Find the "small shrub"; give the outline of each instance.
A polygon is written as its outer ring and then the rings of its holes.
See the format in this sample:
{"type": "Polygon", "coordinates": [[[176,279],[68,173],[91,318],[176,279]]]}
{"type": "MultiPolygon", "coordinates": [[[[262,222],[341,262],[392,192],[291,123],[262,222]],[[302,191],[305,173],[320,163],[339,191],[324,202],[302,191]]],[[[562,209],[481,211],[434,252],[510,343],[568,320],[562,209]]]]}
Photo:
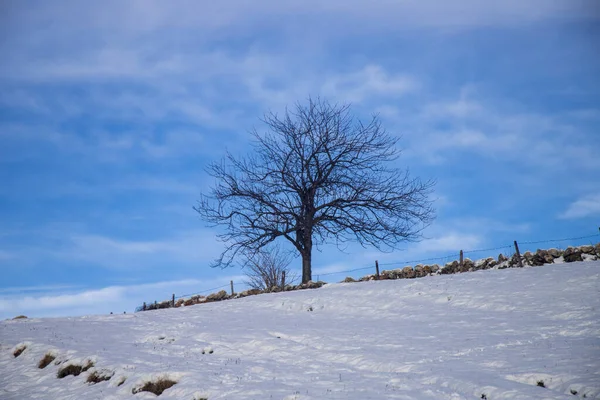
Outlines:
{"type": "Polygon", "coordinates": [[[20,345],[14,350],[13,355],[15,358],[20,356],[27,348],[27,346],[25,345],[20,345]]]}
{"type": "Polygon", "coordinates": [[[577,393],[577,390],[571,389],[570,392],[572,395],[577,395],[578,391],[577,393]]]}
{"type": "Polygon", "coordinates": [[[132,393],[134,394],[145,391],[153,393],[158,396],[159,396],[167,389],[175,385],[177,382],[167,378],[160,378],[154,381],[147,382],[141,387],[132,389],[132,393]]]}
{"type": "Polygon", "coordinates": [[[43,369],[47,367],[48,365],[54,361],[56,357],[52,354],[50,353],[46,353],[44,357],[40,360],[38,364],[38,368],[43,369]]]}
{"type": "Polygon", "coordinates": [[[94,366],[93,362],[89,362],[84,366],[77,364],[71,364],[64,367],[59,370],[57,374],[57,378],[61,379],[65,377],[70,375],[77,376],[94,366]]]}
{"type": "Polygon", "coordinates": [[[486,394],[482,394],[481,397],[482,400],[487,400],[487,398],[486,394]]]}
{"type": "Polygon", "coordinates": [[[88,376],[86,380],[87,383],[95,384],[101,382],[110,380],[114,374],[110,371],[95,371],[88,375],[88,376]]]}
{"type": "Polygon", "coordinates": [[[13,320],[23,319],[27,319],[28,317],[24,315],[19,315],[15,317],[14,316],[13,320]]]}
{"type": "Polygon", "coordinates": [[[544,388],[546,387],[544,382],[543,380],[539,380],[538,382],[537,380],[537,385],[538,387],[542,387],[544,388]]]}

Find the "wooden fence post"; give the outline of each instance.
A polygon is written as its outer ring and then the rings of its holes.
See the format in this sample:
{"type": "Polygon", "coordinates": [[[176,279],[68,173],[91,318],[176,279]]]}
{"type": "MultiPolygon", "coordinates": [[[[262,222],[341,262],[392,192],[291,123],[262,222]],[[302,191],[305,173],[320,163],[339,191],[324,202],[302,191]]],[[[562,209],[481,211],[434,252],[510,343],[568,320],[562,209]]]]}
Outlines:
{"type": "Polygon", "coordinates": [[[175,294],[173,294],[172,297],[172,307],[175,307],[175,294]]]}
{"type": "Polygon", "coordinates": [[[460,256],[459,254],[460,260],[460,265],[461,269],[463,265],[463,259],[464,261],[463,254],[464,256],[463,251],[464,250],[460,250],[460,256]]]}
{"type": "Polygon", "coordinates": [[[146,302],[143,303],[142,311],[146,311],[146,302]]]}
{"type": "Polygon", "coordinates": [[[282,271],[282,275],[281,290],[284,291],[285,291],[285,271],[282,271]]]}
{"type": "Polygon", "coordinates": [[[233,280],[230,281],[231,290],[231,294],[232,296],[234,295],[234,291],[233,280]]]}
{"type": "Polygon", "coordinates": [[[520,268],[523,268],[523,265],[519,248],[516,240],[515,239],[514,244],[515,248],[517,257],[518,257],[518,263],[520,268]]]}
{"type": "Polygon", "coordinates": [[[376,271],[376,279],[378,280],[380,279],[380,275],[379,270],[378,260],[375,261],[376,271]]]}

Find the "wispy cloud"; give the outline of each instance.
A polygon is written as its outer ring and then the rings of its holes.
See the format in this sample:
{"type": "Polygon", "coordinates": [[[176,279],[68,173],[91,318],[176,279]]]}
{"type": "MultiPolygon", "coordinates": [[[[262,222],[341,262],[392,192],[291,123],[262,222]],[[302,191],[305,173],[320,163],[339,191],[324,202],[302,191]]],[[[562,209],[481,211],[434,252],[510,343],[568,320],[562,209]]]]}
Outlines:
{"type": "Polygon", "coordinates": [[[168,300],[173,292],[178,296],[197,293],[220,286],[228,286],[230,280],[234,281],[238,290],[242,289],[243,276],[235,275],[225,275],[218,278],[204,280],[192,279],[149,283],[121,286],[113,286],[97,289],[79,290],[75,291],[66,286],[62,288],[58,286],[52,287],[45,286],[37,287],[28,287],[26,291],[39,293],[35,295],[23,295],[23,288],[8,288],[0,293],[0,318],[12,317],[16,315],[23,314],[33,317],[103,313],[127,311],[131,312],[144,301],[159,301],[168,300]]]}
{"type": "Polygon", "coordinates": [[[474,234],[463,234],[454,232],[450,232],[442,236],[424,240],[416,245],[413,251],[424,254],[434,252],[455,252],[461,249],[473,249],[481,245],[483,239],[479,236],[474,234]]]}
{"type": "Polygon", "coordinates": [[[14,258],[14,255],[8,251],[0,250],[0,261],[10,260],[10,259],[14,258]]]}
{"type": "Polygon", "coordinates": [[[12,287],[0,288],[0,295],[11,295],[29,293],[42,293],[40,292],[48,293],[58,291],[72,290],[77,289],[82,287],[79,285],[41,285],[39,286],[24,286],[12,287]]]}
{"type": "Polygon", "coordinates": [[[402,111],[401,107],[386,106],[382,109],[384,117],[389,120],[392,126],[397,125],[414,134],[405,136],[409,149],[406,154],[412,159],[416,158],[434,164],[452,163],[468,154],[489,161],[498,162],[508,160],[527,165],[548,167],[554,169],[563,168],[564,164],[589,170],[600,168],[600,158],[591,156],[591,150],[596,144],[600,145],[593,132],[594,128],[581,122],[582,116],[573,111],[551,113],[539,113],[528,110],[526,106],[515,102],[505,102],[498,104],[489,99],[478,98],[478,93],[471,84],[458,90],[457,98],[423,105],[421,112],[413,114],[402,111]]]}
{"type": "Polygon", "coordinates": [[[65,246],[60,250],[49,253],[60,258],[82,262],[110,269],[133,269],[146,268],[154,266],[165,266],[175,263],[182,265],[207,265],[214,260],[219,253],[221,246],[217,241],[213,232],[206,230],[196,230],[179,233],[175,236],[162,239],[144,241],[119,239],[100,235],[87,234],[73,235],[65,246]]]}
{"type": "Polygon", "coordinates": [[[584,196],[578,199],[569,205],[566,211],[559,215],[559,218],[566,219],[571,219],[582,218],[591,216],[596,215],[600,215],[600,193],[597,193],[584,196]]]}
{"type": "Polygon", "coordinates": [[[415,78],[403,75],[394,75],[390,76],[383,68],[377,65],[369,64],[359,71],[341,75],[329,77],[324,84],[322,90],[323,94],[332,98],[336,98],[346,102],[352,102],[359,103],[372,96],[400,96],[417,89],[419,85],[415,78]]]}

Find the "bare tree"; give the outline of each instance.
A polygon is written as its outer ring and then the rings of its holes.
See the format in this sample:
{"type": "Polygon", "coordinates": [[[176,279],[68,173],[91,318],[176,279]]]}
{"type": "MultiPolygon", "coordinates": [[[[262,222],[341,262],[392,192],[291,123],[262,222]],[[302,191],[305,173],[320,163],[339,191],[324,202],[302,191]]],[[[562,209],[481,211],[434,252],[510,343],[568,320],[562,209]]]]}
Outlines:
{"type": "Polygon", "coordinates": [[[245,265],[246,284],[254,289],[268,290],[274,287],[282,287],[289,283],[291,283],[296,279],[296,275],[290,270],[289,266],[292,259],[291,254],[285,254],[279,246],[274,246],[267,249],[262,249],[259,253],[252,256],[247,259],[245,265]]]}
{"type": "Polygon", "coordinates": [[[372,246],[380,250],[391,250],[404,241],[414,241],[420,239],[422,229],[432,221],[434,213],[429,197],[435,182],[411,178],[409,172],[393,166],[400,152],[396,147],[399,138],[390,135],[383,129],[377,114],[366,124],[351,115],[349,105],[330,104],[326,101],[309,99],[308,105],[297,104],[294,111],[286,110],[284,117],[270,112],[262,119],[270,131],[262,135],[254,131],[253,153],[239,159],[229,153],[221,162],[211,164],[207,171],[217,180],[209,195],[202,195],[195,209],[211,225],[224,227],[226,231],[218,236],[227,246],[213,266],[229,267],[240,256],[250,257],[280,237],[290,241],[302,257],[302,283],[311,280],[313,246],[334,241],[338,246],[349,240],[357,241],[363,246],[372,246]]]}

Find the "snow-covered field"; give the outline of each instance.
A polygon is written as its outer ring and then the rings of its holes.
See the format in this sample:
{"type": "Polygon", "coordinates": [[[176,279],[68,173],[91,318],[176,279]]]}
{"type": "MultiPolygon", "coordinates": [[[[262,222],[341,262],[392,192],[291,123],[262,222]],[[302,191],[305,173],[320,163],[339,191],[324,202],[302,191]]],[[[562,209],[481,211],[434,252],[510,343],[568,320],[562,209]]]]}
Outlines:
{"type": "Polygon", "coordinates": [[[178,383],[163,392],[159,399],[437,399],[551,399],[600,398],[600,261],[550,265],[533,268],[482,271],[454,275],[434,276],[418,279],[328,285],[321,289],[262,295],[217,303],[123,315],[106,315],[71,318],[15,320],[0,322],[0,399],[101,399],[156,398],[151,392],[131,393],[146,381],[165,376],[178,383]],[[68,364],[86,364],[89,359],[95,366],[79,375],[57,379],[58,370],[68,364]],[[112,378],[96,384],[85,383],[87,376],[96,371],[112,378]],[[37,365],[48,351],[57,359],[42,370],[37,365]],[[17,358],[13,352],[25,344],[26,348],[17,358]]]}

